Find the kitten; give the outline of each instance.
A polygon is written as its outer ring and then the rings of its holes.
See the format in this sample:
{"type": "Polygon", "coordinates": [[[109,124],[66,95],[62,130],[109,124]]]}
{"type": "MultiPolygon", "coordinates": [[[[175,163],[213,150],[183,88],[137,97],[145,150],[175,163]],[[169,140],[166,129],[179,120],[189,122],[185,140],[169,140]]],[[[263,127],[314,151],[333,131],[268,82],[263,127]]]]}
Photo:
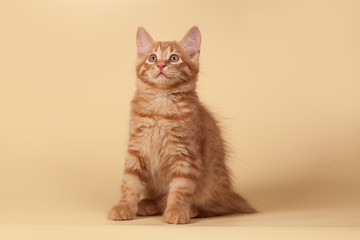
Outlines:
{"type": "Polygon", "coordinates": [[[195,89],[199,70],[199,58],[201,38],[199,28],[192,27],[180,42],[155,42],[143,27],[139,27],[137,34],[137,89],[131,104],[131,114],[129,139],[121,190],[122,196],[120,202],[109,211],[109,220],[127,220],[134,219],[136,215],[152,215],[163,214],[165,222],[174,224],[189,223],[191,218],[212,216],[236,213],[248,213],[256,211],[240,196],[233,192],[228,171],[224,162],[226,155],[226,148],[216,121],[208,110],[200,103],[195,89]],[[140,194],[145,197],[139,202],[140,194]]]}

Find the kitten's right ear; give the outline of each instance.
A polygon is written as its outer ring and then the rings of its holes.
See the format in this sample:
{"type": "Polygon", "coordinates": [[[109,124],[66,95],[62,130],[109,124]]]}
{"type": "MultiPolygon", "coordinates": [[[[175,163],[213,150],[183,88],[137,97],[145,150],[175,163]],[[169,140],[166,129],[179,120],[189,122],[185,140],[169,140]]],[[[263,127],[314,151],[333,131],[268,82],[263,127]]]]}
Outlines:
{"type": "Polygon", "coordinates": [[[154,44],[154,40],[151,37],[143,27],[139,27],[137,33],[136,39],[137,45],[137,54],[138,58],[141,58],[145,56],[149,50],[150,47],[154,44]]]}

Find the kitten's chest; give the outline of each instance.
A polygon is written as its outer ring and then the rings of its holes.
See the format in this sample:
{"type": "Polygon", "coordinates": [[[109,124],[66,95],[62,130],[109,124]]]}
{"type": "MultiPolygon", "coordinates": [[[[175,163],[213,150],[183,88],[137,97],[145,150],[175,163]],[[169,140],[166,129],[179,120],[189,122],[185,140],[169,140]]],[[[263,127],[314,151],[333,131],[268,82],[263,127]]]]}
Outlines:
{"type": "Polygon", "coordinates": [[[160,94],[154,98],[139,102],[134,107],[134,113],[132,121],[133,128],[137,129],[134,134],[137,144],[136,144],[145,162],[149,167],[150,172],[154,175],[160,171],[168,169],[168,160],[170,156],[175,154],[177,146],[174,141],[174,137],[172,135],[175,129],[184,128],[187,122],[183,117],[191,111],[191,109],[187,108],[184,103],[168,96],[160,94]]]}
{"type": "Polygon", "coordinates": [[[145,128],[143,128],[142,132],[139,136],[139,146],[141,154],[147,166],[149,171],[153,177],[156,177],[159,173],[161,169],[167,169],[168,165],[167,160],[169,155],[171,155],[171,144],[169,140],[170,139],[169,135],[171,130],[171,123],[165,120],[153,119],[150,127],[149,125],[145,128]]]}
{"type": "Polygon", "coordinates": [[[144,146],[147,150],[147,152],[154,152],[151,154],[155,154],[155,152],[159,152],[159,148],[167,144],[166,140],[171,131],[172,127],[177,123],[166,118],[166,116],[170,116],[175,114],[179,114],[180,110],[178,104],[174,100],[169,97],[165,95],[160,94],[152,99],[143,103],[139,111],[145,113],[146,117],[137,119],[137,124],[143,126],[142,130],[140,134],[145,144],[144,146]]]}

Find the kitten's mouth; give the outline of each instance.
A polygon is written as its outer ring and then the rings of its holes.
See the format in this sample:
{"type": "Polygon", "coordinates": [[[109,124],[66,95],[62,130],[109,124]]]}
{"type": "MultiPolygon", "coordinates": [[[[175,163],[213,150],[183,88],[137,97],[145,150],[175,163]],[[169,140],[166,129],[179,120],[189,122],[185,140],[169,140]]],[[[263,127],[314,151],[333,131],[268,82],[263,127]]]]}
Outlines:
{"type": "Polygon", "coordinates": [[[166,73],[160,72],[157,77],[163,76],[164,77],[168,77],[164,74],[166,73]]]}

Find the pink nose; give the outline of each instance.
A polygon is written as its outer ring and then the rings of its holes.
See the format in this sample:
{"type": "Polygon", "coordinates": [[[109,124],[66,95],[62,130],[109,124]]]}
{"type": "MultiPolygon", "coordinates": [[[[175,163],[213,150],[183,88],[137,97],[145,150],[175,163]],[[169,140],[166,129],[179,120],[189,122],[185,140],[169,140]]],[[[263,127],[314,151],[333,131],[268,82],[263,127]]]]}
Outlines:
{"type": "Polygon", "coordinates": [[[163,68],[167,65],[163,62],[159,62],[157,65],[162,72],[163,68]]]}

